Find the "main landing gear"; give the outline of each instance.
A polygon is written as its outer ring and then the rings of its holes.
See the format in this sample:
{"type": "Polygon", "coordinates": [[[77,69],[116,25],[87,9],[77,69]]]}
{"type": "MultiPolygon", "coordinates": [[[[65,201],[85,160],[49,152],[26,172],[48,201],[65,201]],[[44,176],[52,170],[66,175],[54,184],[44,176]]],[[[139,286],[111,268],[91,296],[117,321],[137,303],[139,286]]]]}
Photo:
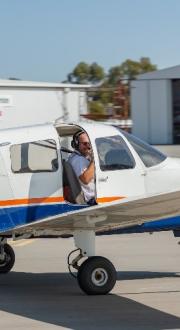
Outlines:
{"type": "MultiPolygon", "coordinates": [[[[101,256],[95,256],[95,232],[92,230],[76,230],[74,233],[75,244],[78,249],[69,253],[68,262],[70,272],[74,277],[74,273],[72,273],[71,268],[72,266],[77,272],[77,280],[80,287],[86,294],[91,295],[103,295],[109,293],[113,288],[116,282],[116,271],[112,263],[107,259],[101,256]],[[75,251],[79,251],[79,253],[70,263],[70,257],[75,251]],[[82,258],[86,258],[84,262],[81,262],[82,258]]],[[[11,270],[14,264],[15,260],[15,255],[13,250],[10,245],[7,244],[6,238],[0,237],[0,274],[7,273],[11,270]]]]}
{"type": "Polygon", "coordinates": [[[12,268],[15,262],[15,256],[14,251],[10,245],[8,243],[7,245],[7,240],[4,238],[0,238],[0,274],[3,273],[8,273],[12,268]]]}
{"type": "Polygon", "coordinates": [[[71,267],[77,270],[77,280],[80,287],[86,294],[91,295],[103,295],[109,293],[113,288],[116,282],[116,271],[112,263],[107,259],[103,257],[99,256],[95,256],[95,234],[93,230],[78,230],[80,231],[75,231],[74,235],[75,245],[79,248],[71,252],[68,258],[68,263],[70,272],[74,277],[74,275],[71,271],[71,267]],[[70,255],[77,250],[79,251],[79,255],[70,263],[70,255]],[[88,257],[84,262],[79,265],[78,266],[78,262],[84,257],[88,257]]]}

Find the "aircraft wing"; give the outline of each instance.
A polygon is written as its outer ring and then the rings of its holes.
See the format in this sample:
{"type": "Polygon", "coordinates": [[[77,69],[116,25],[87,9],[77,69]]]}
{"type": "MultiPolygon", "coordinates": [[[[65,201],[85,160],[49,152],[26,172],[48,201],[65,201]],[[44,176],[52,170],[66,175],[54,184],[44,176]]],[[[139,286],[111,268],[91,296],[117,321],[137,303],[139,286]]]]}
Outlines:
{"type": "MultiPolygon", "coordinates": [[[[171,192],[154,196],[146,196],[148,197],[141,196],[133,198],[126,198],[116,201],[86,208],[50,217],[21,226],[17,227],[11,232],[20,233],[31,233],[42,232],[44,235],[52,233],[51,232],[59,234],[63,233],[70,234],[75,230],[86,229],[93,229],[97,232],[121,228],[133,225],[140,224],[153,220],[163,219],[174,216],[180,215],[180,191],[171,192]]],[[[2,234],[9,234],[7,232],[2,234]]]]}

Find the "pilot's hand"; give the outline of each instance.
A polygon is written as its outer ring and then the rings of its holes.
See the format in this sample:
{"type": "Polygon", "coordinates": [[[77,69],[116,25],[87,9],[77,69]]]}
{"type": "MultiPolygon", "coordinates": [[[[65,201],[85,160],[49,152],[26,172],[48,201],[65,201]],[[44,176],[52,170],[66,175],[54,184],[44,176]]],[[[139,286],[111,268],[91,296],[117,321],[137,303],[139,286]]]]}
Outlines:
{"type": "Polygon", "coordinates": [[[92,148],[91,148],[88,153],[88,158],[92,163],[94,160],[94,154],[92,148]]]}

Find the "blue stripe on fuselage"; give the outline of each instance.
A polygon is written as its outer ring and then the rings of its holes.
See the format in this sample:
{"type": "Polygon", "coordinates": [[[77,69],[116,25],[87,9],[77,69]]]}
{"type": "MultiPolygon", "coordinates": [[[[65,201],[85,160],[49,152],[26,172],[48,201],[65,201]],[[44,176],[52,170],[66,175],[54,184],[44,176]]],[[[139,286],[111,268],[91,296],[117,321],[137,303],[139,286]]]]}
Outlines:
{"type": "Polygon", "coordinates": [[[160,220],[151,221],[140,225],[135,225],[109,231],[108,233],[102,232],[100,233],[103,234],[128,234],[135,233],[154,232],[162,231],[175,230],[180,229],[180,216],[176,216],[178,217],[173,217],[160,220]]]}
{"type": "Polygon", "coordinates": [[[58,203],[60,204],[36,205],[30,205],[14,207],[0,208],[0,232],[7,231],[7,230],[15,228],[17,226],[22,225],[39,220],[43,219],[49,216],[54,216],[60,214],[66,213],[72,211],[78,210],[82,208],[87,207],[87,205],[80,205],[74,204],[76,205],[65,203],[58,203]]]}
{"type": "Polygon", "coordinates": [[[180,227],[180,216],[175,216],[177,217],[165,218],[167,219],[158,220],[150,222],[145,223],[141,225],[140,226],[142,230],[147,231],[151,231],[168,230],[172,230],[176,228],[180,227]]]}

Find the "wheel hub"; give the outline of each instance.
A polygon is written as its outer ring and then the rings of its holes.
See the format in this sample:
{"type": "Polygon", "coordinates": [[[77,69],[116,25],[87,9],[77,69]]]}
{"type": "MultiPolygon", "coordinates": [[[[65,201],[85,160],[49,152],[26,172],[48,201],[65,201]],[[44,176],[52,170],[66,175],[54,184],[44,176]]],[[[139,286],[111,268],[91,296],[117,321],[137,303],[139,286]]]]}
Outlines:
{"type": "Polygon", "coordinates": [[[2,260],[0,260],[0,267],[2,267],[6,265],[10,260],[10,256],[9,256],[5,253],[4,259],[2,260]]]}
{"type": "Polygon", "coordinates": [[[102,286],[106,284],[108,279],[108,274],[106,270],[102,268],[97,268],[93,270],[91,277],[93,284],[95,284],[97,286],[102,286]]]}

